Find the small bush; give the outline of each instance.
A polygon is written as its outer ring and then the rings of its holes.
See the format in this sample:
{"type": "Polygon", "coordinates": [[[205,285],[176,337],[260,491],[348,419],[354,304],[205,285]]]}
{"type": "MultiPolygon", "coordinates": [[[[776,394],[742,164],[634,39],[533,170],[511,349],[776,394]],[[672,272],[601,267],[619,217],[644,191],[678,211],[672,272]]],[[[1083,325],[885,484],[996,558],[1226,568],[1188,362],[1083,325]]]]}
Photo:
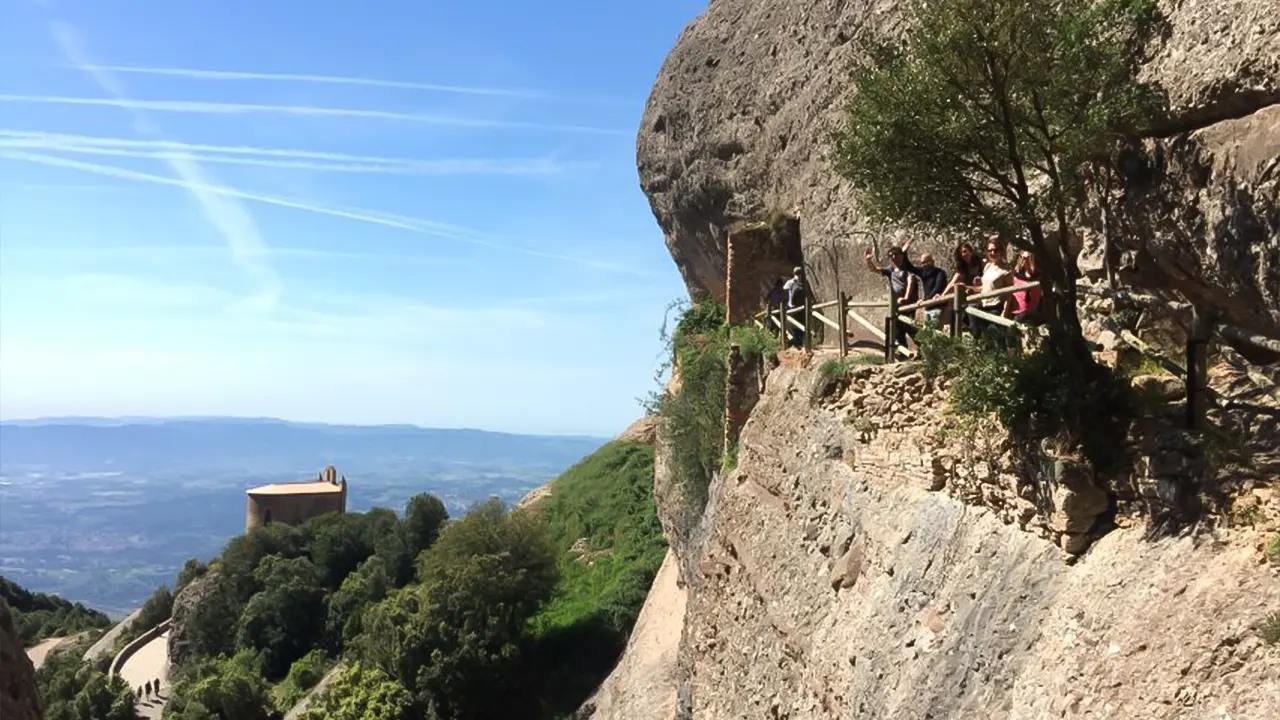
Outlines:
{"type": "Polygon", "coordinates": [[[826,381],[834,379],[841,378],[847,374],[851,366],[851,362],[847,359],[842,359],[838,360],[832,359],[826,361],[819,366],[818,371],[819,377],[826,381]]]}
{"type": "Polygon", "coordinates": [[[736,468],[738,461],[738,446],[736,442],[725,449],[721,469],[721,473],[727,473],[732,471],[736,468]]]}
{"type": "Polygon", "coordinates": [[[1264,620],[1259,632],[1260,636],[1264,642],[1270,645],[1274,645],[1280,642],[1280,612],[1273,612],[1264,620]]]}
{"type": "Polygon", "coordinates": [[[1002,342],[993,342],[987,337],[953,339],[938,331],[922,329],[918,335],[924,373],[929,377],[950,376],[951,405],[959,414],[974,416],[995,415],[1006,429],[1033,437],[1060,437],[1079,447],[1096,467],[1107,467],[1119,458],[1133,411],[1132,391],[1126,380],[1107,367],[1091,361],[1078,372],[1068,370],[1068,359],[1047,344],[1027,354],[1002,342]],[[1069,378],[1082,378],[1072,383],[1069,378]]]}
{"type": "Polygon", "coordinates": [[[323,650],[317,649],[309,652],[292,664],[284,681],[277,685],[274,691],[276,706],[280,711],[286,713],[296,705],[324,676],[332,664],[323,650]]]}
{"type": "Polygon", "coordinates": [[[752,326],[734,326],[730,328],[730,344],[738,345],[743,358],[748,361],[753,361],[761,357],[776,355],[778,342],[775,336],[765,329],[752,326]]]}
{"type": "Polygon", "coordinates": [[[1273,564],[1280,564],[1280,533],[1274,533],[1264,549],[1264,555],[1269,562],[1273,564]]]}

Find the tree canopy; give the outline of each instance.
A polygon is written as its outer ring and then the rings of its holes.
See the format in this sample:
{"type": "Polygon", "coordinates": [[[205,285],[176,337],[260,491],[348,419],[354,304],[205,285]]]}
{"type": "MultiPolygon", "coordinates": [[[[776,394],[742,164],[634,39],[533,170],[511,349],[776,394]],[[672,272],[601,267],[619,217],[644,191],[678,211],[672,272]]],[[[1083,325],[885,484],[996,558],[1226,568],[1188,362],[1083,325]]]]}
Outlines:
{"type": "Polygon", "coordinates": [[[1108,156],[1116,138],[1148,123],[1158,107],[1154,94],[1135,80],[1143,43],[1153,24],[1153,0],[921,0],[915,4],[908,32],[898,40],[868,42],[868,56],[853,70],[856,89],[835,144],[836,167],[856,186],[864,210],[880,221],[918,223],[944,229],[1000,235],[1014,245],[1033,252],[1043,275],[1052,332],[1076,353],[1082,346],[1074,305],[1077,265],[1068,241],[1072,212],[1081,200],[1090,161],[1108,156]]]}

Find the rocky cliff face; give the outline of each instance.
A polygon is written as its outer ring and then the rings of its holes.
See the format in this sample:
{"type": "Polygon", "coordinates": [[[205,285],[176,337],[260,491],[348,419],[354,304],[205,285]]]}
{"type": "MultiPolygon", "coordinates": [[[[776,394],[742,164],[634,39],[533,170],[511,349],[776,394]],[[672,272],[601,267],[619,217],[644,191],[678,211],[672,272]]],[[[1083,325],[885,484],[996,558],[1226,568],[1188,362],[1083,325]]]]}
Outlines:
{"type": "MultiPolygon", "coordinates": [[[[893,0],[712,0],[707,10],[688,26],[663,66],[648,103],[637,140],[640,180],[689,290],[724,297],[726,228],[734,221],[760,219],[778,209],[798,216],[806,248],[834,239],[884,244],[909,235],[905,230],[867,226],[847,185],[833,173],[827,158],[829,133],[839,125],[843,102],[853,88],[847,68],[859,50],[859,33],[893,33],[901,27],[900,3],[893,0]]],[[[1223,310],[1236,324],[1280,333],[1280,165],[1277,161],[1275,106],[1280,100],[1280,4],[1272,0],[1159,0],[1169,29],[1151,50],[1142,77],[1166,91],[1174,117],[1156,129],[1121,188],[1108,199],[1125,230],[1118,240],[1128,262],[1151,287],[1176,287],[1223,310]],[[1265,117],[1236,122],[1270,106],[1265,117]]],[[[858,270],[853,252],[846,252],[841,272],[844,288],[880,293],[880,281],[858,270]]],[[[832,272],[828,265],[814,276],[820,293],[830,293],[832,272]]],[[[1082,238],[1098,232],[1099,211],[1082,238]]],[[[949,253],[925,237],[919,246],[949,253]]]]}
{"type": "Polygon", "coordinates": [[[0,597],[0,718],[7,720],[40,720],[43,716],[34,677],[34,669],[30,660],[26,655],[14,625],[10,607],[4,599],[0,597]]]}
{"type": "MultiPolygon", "coordinates": [[[[818,373],[784,364],[767,377],[766,392],[742,431],[738,469],[713,484],[709,505],[684,552],[688,600],[676,674],[680,718],[1085,718],[1280,717],[1280,646],[1265,644],[1259,631],[1269,614],[1280,610],[1280,573],[1261,562],[1260,529],[1156,540],[1123,517],[1095,523],[1106,507],[1029,471],[1009,472],[1009,453],[977,445],[975,462],[965,462],[955,444],[938,439],[945,422],[926,382],[908,368],[860,369],[848,386],[837,386],[828,401],[814,402],[818,373]],[[1091,529],[1094,543],[1087,553],[1068,563],[1057,541],[1091,529]]],[[[1280,502],[1272,499],[1258,512],[1267,528],[1280,516],[1280,502]]]]}
{"type": "MultiPolygon", "coordinates": [[[[168,650],[168,662],[170,667],[176,669],[181,668],[193,655],[193,631],[190,624],[199,612],[211,612],[209,606],[218,594],[226,590],[222,575],[216,570],[212,570],[189,582],[174,599],[169,633],[168,650]]],[[[227,632],[234,633],[234,628],[228,627],[227,632]]]]}

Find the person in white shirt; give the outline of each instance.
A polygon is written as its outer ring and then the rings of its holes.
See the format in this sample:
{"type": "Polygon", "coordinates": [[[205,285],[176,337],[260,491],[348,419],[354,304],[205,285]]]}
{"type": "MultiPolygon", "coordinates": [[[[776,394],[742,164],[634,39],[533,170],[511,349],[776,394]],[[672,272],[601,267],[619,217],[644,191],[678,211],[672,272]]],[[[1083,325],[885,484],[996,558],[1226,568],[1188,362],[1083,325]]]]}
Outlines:
{"type": "MultiPolygon", "coordinates": [[[[784,284],[783,289],[787,297],[787,304],[789,309],[803,307],[807,290],[805,283],[803,267],[795,267],[791,278],[784,284]]],[[[789,323],[792,347],[799,347],[803,345],[804,331],[789,323]]],[[[793,319],[803,324],[805,319],[802,313],[794,313],[788,312],[788,317],[793,319]]]]}
{"type": "MultiPolygon", "coordinates": [[[[991,238],[986,245],[986,256],[981,277],[981,292],[985,294],[1013,285],[1013,274],[1005,259],[1005,247],[997,238],[991,238]]],[[[980,309],[990,314],[1006,317],[1009,315],[1009,295],[1004,295],[997,297],[983,299],[980,304],[980,309]]],[[[982,333],[992,330],[994,324],[987,321],[975,318],[975,332],[982,333]]]]}

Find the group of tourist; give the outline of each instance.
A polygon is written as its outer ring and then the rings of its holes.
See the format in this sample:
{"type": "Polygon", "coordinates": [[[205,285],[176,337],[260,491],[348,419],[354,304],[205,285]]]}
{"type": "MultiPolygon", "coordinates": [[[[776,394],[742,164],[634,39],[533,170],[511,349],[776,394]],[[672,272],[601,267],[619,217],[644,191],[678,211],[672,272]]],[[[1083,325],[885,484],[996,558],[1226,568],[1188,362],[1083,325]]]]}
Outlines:
{"type": "Polygon", "coordinates": [[[159,679],[154,680],[148,680],[144,685],[137,688],[136,697],[140,701],[145,698],[149,701],[153,693],[158,701],[160,698],[160,689],[161,687],[159,679]]]}
{"type": "MultiPolygon", "coordinates": [[[[990,237],[985,244],[985,253],[980,256],[970,242],[962,242],[956,247],[953,257],[954,269],[950,276],[938,266],[930,253],[922,254],[919,265],[912,262],[907,253],[911,240],[889,249],[889,265],[881,265],[870,247],[864,249],[864,263],[870,271],[889,278],[890,290],[899,306],[946,297],[962,286],[966,293],[985,295],[1006,288],[1032,284],[1040,279],[1032,254],[1025,251],[1020,252],[1015,263],[1010,267],[1007,244],[998,237],[990,237]]],[[[1041,295],[1038,285],[998,296],[981,298],[976,307],[987,314],[1011,319],[1023,324],[1036,324],[1041,295]]],[[[925,321],[940,325],[949,322],[950,306],[944,302],[924,309],[925,321]]],[[[977,316],[966,314],[966,325],[976,335],[991,333],[996,324],[977,316]]],[[[898,323],[897,343],[905,347],[907,337],[914,335],[915,327],[906,323],[898,323]]]]}
{"type": "MultiPolygon", "coordinates": [[[[952,272],[948,274],[928,252],[921,254],[917,265],[907,254],[912,241],[888,248],[888,265],[882,265],[870,246],[864,250],[864,263],[869,270],[888,278],[891,293],[899,306],[946,297],[962,286],[968,294],[986,294],[1012,286],[1029,285],[1039,280],[1033,256],[1027,251],[1020,252],[1011,267],[1008,258],[1008,245],[998,237],[990,237],[985,244],[985,253],[979,254],[970,242],[961,242],[954,251],[952,272]]],[[[977,304],[978,309],[988,314],[1012,319],[1023,324],[1036,324],[1041,296],[1038,285],[998,296],[980,299],[977,304]]],[[[774,319],[779,308],[795,309],[804,305],[807,290],[803,268],[796,267],[790,280],[777,279],[766,299],[770,317],[774,319]]],[[[923,309],[924,322],[940,326],[950,322],[951,303],[941,302],[923,309]]],[[[967,313],[963,325],[976,335],[993,334],[996,323],[967,313]]],[[[800,346],[803,342],[804,333],[802,318],[789,326],[789,345],[800,346]]],[[[895,341],[905,347],[908,337],[914,337],[916,326],[899,321],[895,341]]],[[[777,319],[771,323],[776,330],[777,319]]]]}

